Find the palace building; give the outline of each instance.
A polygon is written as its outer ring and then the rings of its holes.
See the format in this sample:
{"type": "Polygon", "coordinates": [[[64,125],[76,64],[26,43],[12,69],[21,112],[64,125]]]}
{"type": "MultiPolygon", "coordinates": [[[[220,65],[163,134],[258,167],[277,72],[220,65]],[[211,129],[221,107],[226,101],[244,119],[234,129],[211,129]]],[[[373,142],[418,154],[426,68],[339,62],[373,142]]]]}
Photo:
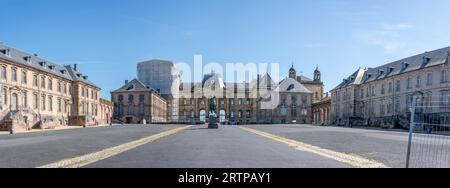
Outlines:
{"type": "Polygon", "coordinates": [[[450,98],[450,83],[448,78],[450,51],[450,47],[447,47],[406,58],[374,68],[358,69],[335,88],[331,91],[332,95],[331,104],[331,120],[334,124],[345,125],[358,125],[405,128],[408,127],[410,116],[410,109],[413,98],[416,98],[417,106],[419,106],[418,111],[423,117],[437,120],[441,123],[449,124],[448,102],[450,98]]]}
{"type": "Polygon", "coordinates": [[[99,113],[100,98],[99,94],[100,88],[90,81],[87,76],[77,70],[77,65],[69,66],[61,66],[39,57],[37,54],[31,54],[0,44],[0,131],[8,131],[12,129],[19,131],[33,129],[49,129],[61,126],[90,126],[100,124],[99,113]]]}
{"type": "Polygon", "coordinates": [[[221,123],[238,124],[252,124],[256,123],[277,124],[304,124],[311,123],[311,109],[313,101],[318,101],[322,98],[323,84],[320,79],[320,71],[316,68],[315,75],[315,79],[312,80],[304,76],[297,76],[295,68],[292,66],[289,72],[290,76],[276,83],[268,73],[262,75],[258,75],[256,79],[249,83],[225,83],[220,74],[211,73],[206,75],[201,83],[182,83],[180,88],[179,97],[179,113],[180,121],[185,122],[206,122],[209,112],[209,99],[215,96],[218,101],[218,107],[215,113],[219,115],[219,120],[221,123]],[[263,107],[265,103],[277,105],[270,108],[263,107]],[[273,101],[278,101],[278,103],[273,103],[273,101]]]}
{"type": "Polygon", "coordinates": [[[213,72],[204,76],[201,82],[182,82],[173,63],[169,61],[153,60],[138,64],[138,78],[126,83],[119,89],[111,93],[114,104],[114,119],[120,122],[131,123],[153,122],[158,123],[168,122],[185,123],[204,123],[208,121],[209,107],[209,98],[216,97],[217,102],[217,114],[221,123],[234,124],[243,124],[262,123],[273,124],[278,123],[303,124],[312,123],[312,104],[322,100],[323,94],[323,84],[320,71],[316,68],[313,79],[303,76],[298,76],[294,66],[290,68],[288,77],[276,82],[271,77],[268,73],[259,76],[251,82],[233,83],[225,83],[221,75],[213,72]],[[153,114],[157,111],[163,114],[153,114]]]}

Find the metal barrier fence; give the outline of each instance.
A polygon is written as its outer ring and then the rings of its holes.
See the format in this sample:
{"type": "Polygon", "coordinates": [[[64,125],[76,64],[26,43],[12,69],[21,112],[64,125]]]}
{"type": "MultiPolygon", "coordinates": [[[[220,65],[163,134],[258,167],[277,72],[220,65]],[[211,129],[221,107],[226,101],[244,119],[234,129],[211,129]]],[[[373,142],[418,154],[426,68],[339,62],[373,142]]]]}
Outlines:
{"type": "Polygon", "coordinates": [[[410,130],[406,164],[406,168],[450,168],[450,106],[448,101],[428,101],[425,103],[418,99],[414,98],[411,105],[410,130]]]}

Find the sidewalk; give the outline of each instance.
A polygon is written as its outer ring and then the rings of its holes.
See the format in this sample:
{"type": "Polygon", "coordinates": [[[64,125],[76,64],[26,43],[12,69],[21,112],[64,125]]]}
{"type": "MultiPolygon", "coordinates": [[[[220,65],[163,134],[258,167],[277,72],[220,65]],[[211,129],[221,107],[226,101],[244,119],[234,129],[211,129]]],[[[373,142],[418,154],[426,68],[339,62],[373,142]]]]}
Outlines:
{"type": "Polygon", "coordinates": [[[355,126],[351,127],[345,126],[327,125],[323,126],[317,126],[320,127],[332,127],[341,128],[356,129],[373,130],[385,131],[398,132],[408,132],[408,130],[402,129],[395,129],[385,128],[377,127],[361,126],[355,126]]]}
{"type": "MultiPolygon", "coordinates": [[[[14,134],[24,134],[31,133],[42,132],[55,131],[62,130],[77,129],[81,129],[84,127],[80,126],[60,126],[62,127],[57,127],[54,129],[46,129],[42,130],[38,129],[34,129],[27,131],[23,131],[17,132],[14,134]]],[[[91,126],[85,127],[88,128],[104,127],[111,126],[108,124],[104,124],[106,125],[91,126]]],[[[8,131],[0,131],[0,135],[7,135],[11,133],[8,131]]]]}

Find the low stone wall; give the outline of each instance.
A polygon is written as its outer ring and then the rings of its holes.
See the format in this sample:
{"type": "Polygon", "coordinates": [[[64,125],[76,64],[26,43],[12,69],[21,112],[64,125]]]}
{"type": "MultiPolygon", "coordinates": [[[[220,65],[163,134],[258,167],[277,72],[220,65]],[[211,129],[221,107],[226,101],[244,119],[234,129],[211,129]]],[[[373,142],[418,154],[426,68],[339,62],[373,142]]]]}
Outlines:
{"type": "Polygon", "coordinates": [[[70,116],[69,119],[69,126],[97,126],[98,124],[98,123],[93,117],[85,116],[70,116]]]}

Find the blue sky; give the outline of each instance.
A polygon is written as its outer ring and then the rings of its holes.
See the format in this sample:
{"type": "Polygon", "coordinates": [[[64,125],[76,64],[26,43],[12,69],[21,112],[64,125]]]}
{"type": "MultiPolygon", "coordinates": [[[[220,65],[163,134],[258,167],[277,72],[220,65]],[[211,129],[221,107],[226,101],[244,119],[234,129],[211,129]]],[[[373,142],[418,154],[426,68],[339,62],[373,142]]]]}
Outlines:
{"type": "Polygon", "coordinates": [[[287,75],[287,70],[293,62],[298,72],[310,77],[316,65],[320,68],[327,90],[331,89],[359,67],[373,67],[412,55],[448,46],[450,45],[449,0],[412,1],[408,0],[365,0],[325,0],[317,1],[285,0],[93,0],[0,0],[1,7],[0,16],[0,41],[10,46],[30,52],[60,64],[78,63],[81,71],[89,75],[90,79],[102,87],[102,97],[110,99],[109,92],[121,86],[124,80],[136,77],[136,62],[153,59],[166,59],[178,62],[193,63],[193,54],[202,54],[204,63],[212,62],[227,63],[281,63],[281,76],[287,75]]]}

